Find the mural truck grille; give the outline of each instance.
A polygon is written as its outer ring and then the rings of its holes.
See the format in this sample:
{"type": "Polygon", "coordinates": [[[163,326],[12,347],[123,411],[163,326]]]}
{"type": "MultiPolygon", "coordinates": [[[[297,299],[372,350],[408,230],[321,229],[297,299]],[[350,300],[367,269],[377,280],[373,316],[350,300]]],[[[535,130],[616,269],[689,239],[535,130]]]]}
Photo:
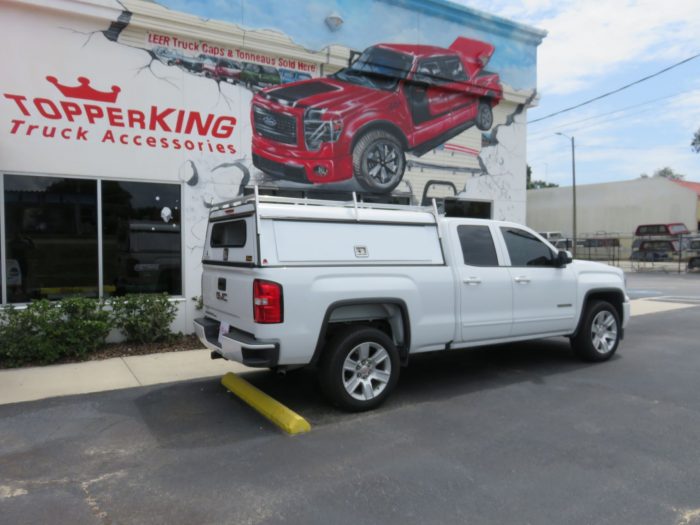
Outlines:
{"type": "Polygon", "coordinates": [[[281,143],[290,144],[297,144],[297,129],[295,117],[276,112],[270,111],[259,106],[254,106],[253,110],[255,131],[262,136],[281,143]]]}

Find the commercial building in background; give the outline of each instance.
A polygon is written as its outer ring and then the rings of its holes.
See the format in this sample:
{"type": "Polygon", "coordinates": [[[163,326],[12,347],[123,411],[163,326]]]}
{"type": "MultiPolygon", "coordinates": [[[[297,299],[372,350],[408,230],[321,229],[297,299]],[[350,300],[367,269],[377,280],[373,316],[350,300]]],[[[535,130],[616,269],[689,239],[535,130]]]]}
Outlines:
{"type": "Polygon", "coordinates": [[[536,97],[536,50],[545,32],[441,0],[337,0],[332,11],[324,1],[239,0],[217,8],[210,2],[115,0],[11,0],[1,3],[6,72],[0,80],[0,265],[3,305],[76,294],[103,297],[138,292],[167,292],[180,306],[175,329],[190,333],[200,288],[201,262],[208,210],[214,203],[234,198],[256,185],[287,191],[362,192],[368,198],[422,202],[425,197],[455,194],[480,204],[481,213],[496,219],[525,221],[526,111],[536,97]],[[171,9],[184,5],[194,12],[184,14],[171,9]]]}
{"type": "MultiPolygon", "coordinates": [[[[639,225],[684,223],[691,232],[700,229],[700,183],[671,181],[663,178],[654,177],[636,179],[627,181],[597,184],[577,185],[577,238],[611,235],[631,238],[639,225]]],[[[572,187],[567,187],[527,190],[527,225],[539,231],[559,231],[569,238],[572,233],[572,187]]]]}

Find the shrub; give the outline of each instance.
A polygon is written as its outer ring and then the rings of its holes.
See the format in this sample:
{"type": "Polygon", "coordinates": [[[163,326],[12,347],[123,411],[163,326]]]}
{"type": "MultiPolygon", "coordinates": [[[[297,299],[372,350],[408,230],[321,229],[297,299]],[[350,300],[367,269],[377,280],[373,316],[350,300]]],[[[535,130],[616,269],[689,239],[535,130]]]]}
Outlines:
{"type": "Polygon", "coordinates": [[[176,316],[176,306],[168,300],[168,294],[143,294],[141,295],[126,295],[122,297],[116,297],[111,300],[112,316],[115,327],[122,330],[128,341],[143,343],[147,343],[170,340],[173,335],[170,330],[170,325],[176,316]]]}
{"type": "Polygon", "coordinates": [[[0,363],[6,366],[18,366],[29,363],[42,364],[49,364],[66,357],[83,357],[103,346],[110,327],[110,317],[99,300],[75,297],[55,302],[44,300],[32,302],[22,309],[10,306],[0,310],[0,363]]]}

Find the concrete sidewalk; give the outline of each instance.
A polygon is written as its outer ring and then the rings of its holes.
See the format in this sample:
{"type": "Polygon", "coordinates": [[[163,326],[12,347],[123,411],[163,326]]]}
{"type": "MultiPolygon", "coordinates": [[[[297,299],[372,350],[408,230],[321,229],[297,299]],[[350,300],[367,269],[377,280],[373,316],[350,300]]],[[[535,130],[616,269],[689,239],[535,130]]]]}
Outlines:
{"type": "Polygon", "coordinates": [[[59,396],[81,394],[173,382],[206,377],[221,376],[228,372],[242,372],[250,369],[240,364],[221,359],[210,360],[209,351],[203,349],[107,359],[99,361],[5,370],[0,371],[0,405],[41,399],[59,396]]]}
{"type": "MultiPolygon", "coordinates": [[[[150,385],[207,377],[222,376],[228,372],[236,373],[253,370],[240,364],[221,359],[211,360],[207,349],[108,359],[100,361],[5,370],[0,371],[0,405],[68,395],[81,394],[150,385]]],[[[631,316],[638,316],[671,311],[698,306],[693,304],[665,301],[663,297],[632,300],[631,305],[631,316]]]]}

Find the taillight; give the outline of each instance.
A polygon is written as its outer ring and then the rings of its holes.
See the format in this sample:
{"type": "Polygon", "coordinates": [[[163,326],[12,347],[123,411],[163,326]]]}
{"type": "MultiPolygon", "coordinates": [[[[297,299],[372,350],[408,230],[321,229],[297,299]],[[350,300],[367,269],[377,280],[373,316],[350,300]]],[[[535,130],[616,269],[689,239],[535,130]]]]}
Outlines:
{"type": "Polygon", "coordinates": [[[283,307],[282,286],[274,282],[255,279],[253,285],[253,296],[254,322],[263,324],[280,323],[283,321],[283,307]]]}

